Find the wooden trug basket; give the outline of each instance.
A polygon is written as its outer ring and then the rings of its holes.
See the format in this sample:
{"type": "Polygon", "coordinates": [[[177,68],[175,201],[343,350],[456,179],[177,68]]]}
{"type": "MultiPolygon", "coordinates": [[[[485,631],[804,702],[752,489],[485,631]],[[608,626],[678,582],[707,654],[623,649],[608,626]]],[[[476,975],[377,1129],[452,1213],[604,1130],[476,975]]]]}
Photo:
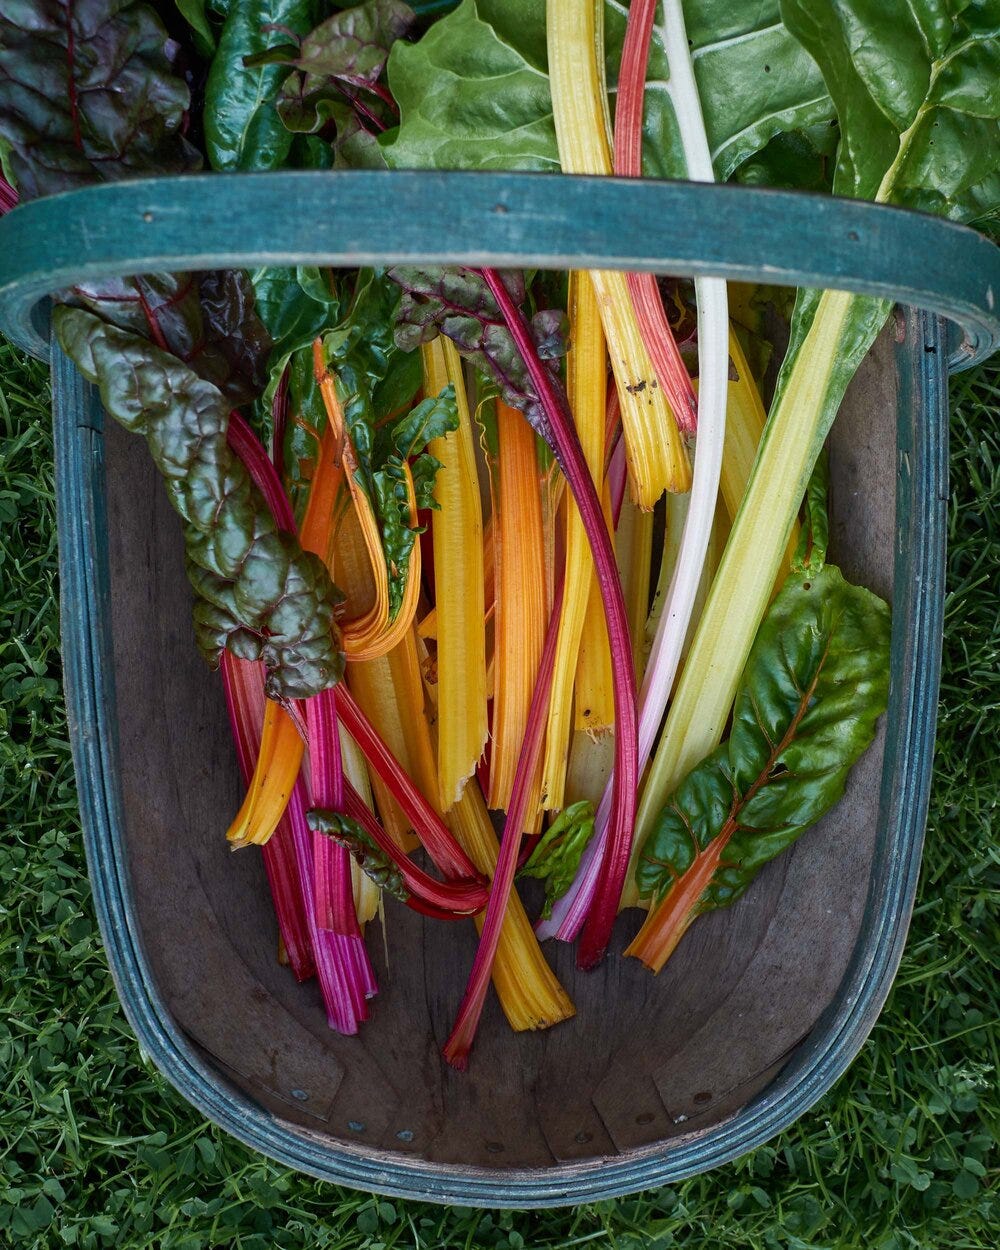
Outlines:
{"type": "MultiPolygon", "coordinates": [[[[890,709],[836,811],[764,870],[738,905],[700,920],[659,978],[619,954],[637,926],[638,912],[620,917],[611,954],[596,973],[578,974],[568,946],[546,948],[578,1008],[577,1018],[543,1034],[514,1036],[490,1001],[467,1074],[455,1074],[439,1057],[475,949],[472,925],[437,925],[390,903],[388,969],[377,937],[370,942],[383,990],[358,1038],[329,1032],[315,984],[300,985],[275,961],[276,927],[259,855],[231,855],[221,834],[240,797],[220,683],[208,677],[193,645],[180,532],[143,445],[104,419],[97,395],[53,347],[65,681],[87,851],[97,913],[123,1006],[144,1049],[187,1099],[237,1137],[279,1161],[322,1178],[381,1193],[482,1206],[555,1206],[637,1191],[719,1165],[772,1136],[813,1104],[848,1066],[877,1018],[901,956],[918,873],[932,756],[942,626],[947,427],[945,324],[937,316],[899,310],[855,381],[832,433],[832,557],[848,576],[894,602],[890,709]]],[[[91,188],[21,206],[0,223],[0,326],[35,355],[49,351],[45,295],[91,276],[262,265],[414,262],[634,269],[846,289],[895,298],[962,323],[967,335],[953,366],[985,356],[1000,335],[998,251],[962,227],[885,207],[758,189],[547,176],[352,172],[182,177],[91,188]]]]}

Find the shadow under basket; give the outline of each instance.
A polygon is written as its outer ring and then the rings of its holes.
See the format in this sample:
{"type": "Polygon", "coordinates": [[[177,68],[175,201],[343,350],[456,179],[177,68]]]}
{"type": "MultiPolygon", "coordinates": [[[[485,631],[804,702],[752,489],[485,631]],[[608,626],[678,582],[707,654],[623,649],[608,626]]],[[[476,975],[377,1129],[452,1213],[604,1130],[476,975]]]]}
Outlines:
{"type": "MultiPolygon", "coordinates": [[[[638,911],[620,916],[610,956],[591,974],[576,971],[572,947],[550,942],[545,949],[577,1007],[577,1017],[541,1034],[513,1034],[490,996],[467,1073],[454,1073],[439,1056],[471,965],[476,939],[473,925],[433,923],[387,900],[388,964],[377,924],[368,936],[381,990],[357,1038],[330,1032],[315,983],[300,984],[276,961],[277,931],[261,858],[253,849],[231,855],[223,834],[241,796],[220,681],[207,672],[194,649],[179,527],[141,440],[104,421],[99,402],[57,349],[53,355],[66,685],[91,879],[109,958],[126,1012],[146,1052],[188,1100],[235,1136],[273,1158],[315,1176],[380,1193],[482,1206],[557,1206],[632,1192],[718,1166],[774,1135],[814,1103],[845,1070],[874,1024],[899,964],[918,874],[932,756],[943,611],[947,416],[944,322],[927,314],[897,311],[852,385],[832,434],[831,558],[850,580],[871,588],[893,603],[891,696],[875,742],[850,775],[846,796],[829,816],[765,869],[737,905],[699,920],[658,978],[620,952],[638,927],[638,911]]],[[[453,258],[488,257],[473,241],[487,223],[457,222],[453,258]]],[[[561,253],[500,243],[492,249],[514,264],[561,253]]],[[[572,239],[562,256],[615,260],[572,239]]],[[[155,254],[158,268],[185,268],[166,246],[155,254]]],[[[98,248],[91,267],[130,271],[98,248]]],[[[350,264],[345,244],[323,252],[328,263],[350,264]]],[[[842,282],[853,290],[875,285],[865,274],[842,282]]],[[[750,274],[725,257],[713,270],[750,274]]],[[[695,273],[672,253],[664,269],[695,273]]],[[[423,254],[446,260],[424,240],[423,254]]]]}

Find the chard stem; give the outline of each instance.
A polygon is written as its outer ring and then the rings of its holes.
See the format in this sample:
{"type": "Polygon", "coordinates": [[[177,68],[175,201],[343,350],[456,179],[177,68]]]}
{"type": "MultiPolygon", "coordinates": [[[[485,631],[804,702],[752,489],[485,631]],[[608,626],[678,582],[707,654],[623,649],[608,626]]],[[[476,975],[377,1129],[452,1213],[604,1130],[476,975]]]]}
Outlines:
{"type": "Polygon", "coordinates": [[[623,595],[605,517],[564,397],[548,369],[541,362],[527,323],[496,270],[486,269],[482,271],[525,363],[553,433],[554,452],[573,495],[590,542],[605,613],[612,659],[616,731],[616,768],[610,807],[609,833],[600,860],[594,902],[577,959],[582,967],[593,967],[601,960],[608,944],[624,882],[634,822],[638,776],[636,743],[637,721],[630,633],[623,595]]]}

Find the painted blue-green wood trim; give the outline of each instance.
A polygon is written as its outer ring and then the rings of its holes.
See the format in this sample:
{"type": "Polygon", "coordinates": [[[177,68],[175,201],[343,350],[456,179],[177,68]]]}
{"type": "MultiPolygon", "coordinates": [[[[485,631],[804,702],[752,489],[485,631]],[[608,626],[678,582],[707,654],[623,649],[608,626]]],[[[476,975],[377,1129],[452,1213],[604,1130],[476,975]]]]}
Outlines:
{"type": "Polygon", "coordinates": [[[41,359],[47,357],[47,296],[76,282],[124,274],[288,264],[460,263],[549,268],[610,268],[846,290],[894,299],[957,321],[967,337],[952,366],[970,364],[1000,344],[1000,249],[975,232],[941,219],[870,203],[768,189],[661,181],[506,173],[323,171],[188,176],[99,185],[26,203],[0,219],[0,330],[41,359]]]}
{"type": "Polygon", "coordinates": [[[524,1208],[566,1205],[612,1197],[679,1180],[729,1161],[775,1135],[811,1107],[846,1070],[875,1022],[898,967],[916,889],[931,772],[943,621],[947,411],[943,326],[933,318],[910,316],[906,340],[898,349],[901,386],[891,690],[876,850],[863,924],[851,965],[828,1011],[771,1086],[729,1121],[695,1141],[620,1158],[534,1170],[490,1171],[425,1163],[412,1157],[326,1145],[285,1125],[233,1087],[203,1059],[169,1015],[143,948],[130,877],[121,795],[109,599],[100,405],[95,389],[84,384],[58,346],[52,350],[66,695],[95,907],[123,1007],[141,1044],[170,1082],[203,1113],[246,1144],[281,1163],[327,1180],[382,1194],[475,1206],[524,1208]]]}

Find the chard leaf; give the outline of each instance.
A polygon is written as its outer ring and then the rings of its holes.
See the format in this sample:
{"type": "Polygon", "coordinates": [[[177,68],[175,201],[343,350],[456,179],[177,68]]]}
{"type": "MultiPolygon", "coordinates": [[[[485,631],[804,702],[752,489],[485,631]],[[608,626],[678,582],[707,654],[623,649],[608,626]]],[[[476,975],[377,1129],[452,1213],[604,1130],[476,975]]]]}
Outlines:
{"type": "Polygon", "coordinates": [[[518,876],[539,878],[545,882],[545,897],[541,914],[543,919],[550,919],[554,903],[564,895],[574,880],[583,854],[594,832],[594,808],[590,800],[582,800],[564,809],[542,836],[518,876]]]}
{"type": "Polygon", "coordinates": [[[458,417],[453,388],[447,387],[439,396],[426,398],[410,412],[390,423],[391,416],[408,407],[421,383],[420,355],[398,344],[392,331],[401,294],[398,286],[382,271],[363,270],[359,275],[354,297],[346,317],[324,336],[325,354],[333,372],[345,422],[357,461],[356,480],[368,498],[380,528],[388,578],[390,619],[395,619],[405,592],[410,556],[420,529],[411,527],[407,484],[403,461],[410,460],[418,508],[432,506],[431,493],[439,462],[424,450],[429,440],[458,427],[458,417]]]}
{"type": "Polygon", "coordinates": [[[354,99],[362,92],[362,110],[373,110],[384,126],[392,120],[391,112],[383,115],[386,105],[373,90],[383,73],[390,49],[396,40],[409,36],[414,30],[416,19],[413,10],[399,0],[367,0],[367,2],[334,14],[307,35],[290,61],[294,68],[283,84],[277,108],[289,130],[315,133],[331,115],[330,103],[354,99]]]}
{"type": "MultiPolygon", "coordinates": [[[[497,382],[504,401],[521,410],[541,437],[551,446],[555,438],[522,357],[480,270],[463,267],[441,269],[416,266],[394,266],[387,272],[405,291],[397,313],[395,341],[403,350],[411,350],[435,338],[439,330],[452,340],[464,357],[497,382]]],[[[557,377],[559,360],[565,354],[567,333],[565,313],[548,309],[536,312],[530,323],[541,358],[550,362],[557,377]]],[[[518,270],[503,273],[503,281],[518,305],[526,302],[524,275],[518,270]]]]}
{"type": "MultiPolygon", "coordinates": [[[[832,188],[834,194],[896,204],[970,223],[997,210],[1000,198],[1000,0],[960,0],[842,0],[818,6],[807,0],[780,0],[783,22],[820,65],[838,114],[840,141],[832,188]]],[[[892,301],[854,297],[838,342],[830,345],[834,362],[826,392],[820,439],[825,438],[847,386],[888,317],[892,301]]],[[[777,383],[776,402],[782,396],[812,326],[822,293],[804,288],[797,294],[788,351],[777,383]]]]}
{"type": "Polygon", "coordinates": [[[182,518],[188,575],[196,595],[194,614],[196,640],[205,657],[214,667],[225,648],[244,658],[262,659],[267,669],[266,688],[270,698],[303,699],[337,682],[344,671],[334,613],[340,597],[319,557],[303,551],[293,535],[279,531],[266,502],[226,442],[231,402],[215,387],[174,356],[80,308],[57,307],[52,324],[61,345],[87,379],[98,384],[106,411],[127,429],[143,435],[166,486],[170,502],[182,518]]]}
{"type": "Polygon", "coordinates": [[[0,5],[0,148],[5,149],[4,164],[24,201],[101,181],[115,181],[150,173],[180,173],[199,166],[198,152],[181,136],[181,126],[190,102],[188,87],[173,71],[174,49],[158,16],[148,5],[109,0],[4,0],[0,5]]]}
{"type": "Polygon", "coordinates": [[[307,813],[307,822],[311,830],[329,837],[349,852],[364,873],[379,887],[400,901],[405,903],[410,897],[402,872],[357,821],[341,813],[326,809],[314,808],[307,813]]]}
{"type": "Polygon", "coordinates": [[[199,55],[210,58],[214,52],[216,45],[216,37],[207,17],[205,0],[176,0],[176,7],[192,30],[196,49],[199,55]]]}
{"type": "Polygon", "coordinates": [[[817,460],[806,491],[804,510],[805,514],[796,551],[790,569],[797,574],[818,574],[825,564],[829,533],[828,513],[826,503],[829,491],[829,459],[825,448],[817,460]]]}
{"type": "Polygon", "coordinates": [[[819,64],[840,118],[841,140],[834,182],[835,194],[890,202],[968,223],[1000,205],[1000,1],[992,0],[840,0],[819,6],[806,0],[780,0],[785,24],[819,64]]]}
{"type": "Polygon", "coordinates": [[[250,275],[260,316],[270,335],[273,343],[268,364],[268,378],[262,401],[266,410],[270,408],[276,390],[286,366],[296,351],[309,348],[314,339],[338,318],[340,310],[340,292],[315,268],[270,267],[255,271],[250,275]]]}
{"type": "MultiPolygon", "coordinates": [[[[447,168],[560,170],[547,71],[544,5],[533,0],[465,0],[454,12],[433,25],[416,45],[397,44],[389,58],[389,83],[402,112],[399,132],[383,141],[387,162],[395,168],[447,168]]],[[[775,0],[690,0],[683,5],[709,141],[718,178],[724,179],[777,134],[830,120],[831,102],[813,60],[782,25],[775,0]]],[[[678,141],[677,125],[668,91],[669,71],[660,28],[655,26],[648,67],[643,146],[644,171],[650,176],[683,177],[686,172],[678,141]]],[[[617,0],[605,0],[606,81],[615,92],[628,8],[617,0]]]]}
{"type": "Polygon", "coordinates": [[[236,407],[256,399],[266,381],[266,364],[271,345],[269,334],[256,312],[253,289],[246,274],[241,271],[214,271],[202,274],[162,274],[110,279],[79,285],[61,295],[64,303],[89,309],[110,324],[144,338],[154,340],[192,368],[200,376],[216,385],[236,407]]]}
{"type": "Polygon", "coordinates": [[[747,888],[760,868],[830,810],[842,795],[849,770],[870,743],[888,698],[890,618],[888,606],[868,591],[848,584],[834,566],[791,574],[762,623],[742,677],[735,704],[731,736],[688,775],[676,789],[642,846],[636,876],[640,895],[666,907],[658,935],[670,951],[692,920],[704,912],[733,903],[747,888]]]}
{"type": "Polygon", "coordinates": [[[289,72],[287,63],[244,65],[245,58],[258,57],[277,45],[288,44],[289,32],[304,36],[316,21],[317,0],[243,0],[229,7],[206,83],[204,117],[206,147],[211,166],[218,170],[259,170],[279,168],[286,163],[294,139],[279,117],[275,106],[283,83],[289,72]]]}

